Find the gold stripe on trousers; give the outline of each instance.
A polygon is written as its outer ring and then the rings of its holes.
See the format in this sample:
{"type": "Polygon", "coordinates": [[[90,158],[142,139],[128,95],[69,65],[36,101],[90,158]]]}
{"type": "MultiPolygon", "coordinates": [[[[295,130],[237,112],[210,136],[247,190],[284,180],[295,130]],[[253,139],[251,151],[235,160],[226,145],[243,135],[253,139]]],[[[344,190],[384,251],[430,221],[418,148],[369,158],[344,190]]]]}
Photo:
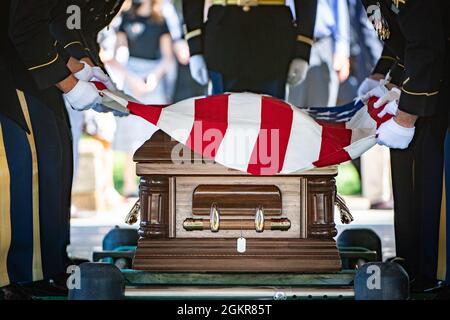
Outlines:
{"type": "Polygon", "coordinates": [[[10,196],[10,173],[6,153],[3,135],[3,130],[0,122],[0,287],[7,286],[10,282],[8,273],[7,262],[8,255],[11,243],[11,212],[10,207],[11,203],[10,196]]]}
{"type": "Polygon", "coordinates": [[[447,258],[446,237],[446,217],[447,213],[446,202],[446,194],[445,173],[445,169],[444,171],[443,178],[443,182],[441,206],[440,218],[439,229],[439,235],[437,267],[437,271],[436,278],[439,280],[446,280],[446,267],[447,269],[446,262],[447,258]]]}
{"type": "Polygon", "coordinates": [[[33,281],[38,281],[43,279],[42,261],[41,252],[40,222],[39,215],[39,178],[37,154],[33,132],[33,129],[29,113],[28,106],[24,93],[18,90],[17,91],[19,100],[27,125],[30,129],[30,134],[27,134],[27,138],[29,143],[32,160],[32,204],[33,226],[33,249],[32,272],[33,281]]]}

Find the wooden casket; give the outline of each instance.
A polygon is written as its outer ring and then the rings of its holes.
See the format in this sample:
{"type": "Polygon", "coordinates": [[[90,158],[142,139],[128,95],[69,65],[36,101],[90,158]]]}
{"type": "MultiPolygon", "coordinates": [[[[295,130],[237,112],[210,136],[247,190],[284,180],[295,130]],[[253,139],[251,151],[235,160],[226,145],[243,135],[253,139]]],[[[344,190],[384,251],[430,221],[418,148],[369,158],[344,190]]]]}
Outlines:
{"type": "Polygon", "coordinates": [[[138,270],[180,272],[333,272],[340,271],[340,260],[334,237],[337,233],[334,222],[334,204],[336,195],[335,178],[337,171],[335,167],[317,169],[299,174],[268,176],[254,176],[208,161],[204,161],[160,130],[135,153],[134,159],[137,163],[137,173],[140,178],[140,238],[133,263],[133,268],[138,270]],[[174,155],[183,154],[184,162],[173,161],[174,155]]]}

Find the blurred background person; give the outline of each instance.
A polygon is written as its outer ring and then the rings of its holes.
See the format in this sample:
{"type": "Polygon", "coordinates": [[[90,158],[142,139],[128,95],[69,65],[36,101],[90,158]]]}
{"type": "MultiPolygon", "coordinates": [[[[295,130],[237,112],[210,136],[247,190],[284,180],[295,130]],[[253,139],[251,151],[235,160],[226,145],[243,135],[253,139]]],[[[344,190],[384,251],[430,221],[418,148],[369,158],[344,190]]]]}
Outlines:
{"type": "MultiPolygon", "coordinates": [[[[170,104],[171,89],[167,82],[167,78],[173,65],[172,41],[166,20],[163,15],[163,0],[143,0],[132,2],[130,9],[124,13],[117,33],[116,46],[123,68],[117,68],[123,77],[123,91],[143,103],[152,104],[170,104]],[[124,52],[128,51],[128,59],[124,58],[124,52]]],[[[137,194],[137,187],[135,171],[135,165],[132,158],[135,151],[156,131],[156,127],[152,127],[144,120],[137,117],[126,117],[117,120],[117,130],[114,143],[115,150],[126,152],[126,158],[124,166],[124,180],[123,195],[128,196],[137,194]]]]}
{"type": "MultiPolygon", "coordinates": [[[[182,17],[181,1],[177,1],[172,5],[166,5],[167,9],[164,11],[168,24],[173,41],[173,49],[176,60],[176,69],[177,71],[172,98],[173,103],[192,97],[206,95],[208,90],[208,85],[200,85],[192,78],[189,66],[190,53],[188,43],[183,37],[182,23],[180,20],[182,17]],[[169,8],[173,8],[177,18],[175,20],[175,16],[169,8]],[[175,22],[177,19],[178,25],[175,22]]],[[[172,4],[171,0],[166,0],[166,3],[172,4]]],[[[208,0],[206,6],[210,5],[208,0]]]]}
{"type": "MultiPolygon", "coordinates": [[[[368,19],[364,6],[360,0],[346,0],[348,4],[348,9],[350,21],[350,74],[347,80],[340,84],[337,105],[348,103],[358,96],[358,88],[365,79],[367,74],[371,73],[381,55],[383,47],[382,44],[368,19]]],[[[387,209],[392,208],[392,195],[390,175],[390,163],[389,150],[377,145],[370,150],[359,159],[352,161],[356,168],[361,181],[361,191],[363,198],[367,199],[371,207],[377,209],[387,209]]]]}
{"type": "MultiPolygon", "coordinates": [[[[317,9],[317,13],[314,30],[315,41],[312,47],[310,61],[310,66],[305,79],[301,84],[290,88],[288,97],[288,101],[295,105],[305,107],[315,107],[332,106],[336,105],[339,87],[339,83],[345,81],[349,75],[350,64],[349,60],[350,54],[350,27],[348,7],[346,0],[318,0],[317,9]]],[[[290,6],[293,13],[295,12],[292,0],[286,1],[290,6]]]]}
{"type": "Polygon", "coordinates": [[[350,67],[348,79],[340,84],[338,99],[338,104],[344,104],[354,99],[357,95],[357,91],[359,86],[373,69],[375,65],[380,57],[383,48],[382,44],[367,17],[366,11],[360,0],[345,0],[348,4],[349,19],[350,27],[350,67]]]}

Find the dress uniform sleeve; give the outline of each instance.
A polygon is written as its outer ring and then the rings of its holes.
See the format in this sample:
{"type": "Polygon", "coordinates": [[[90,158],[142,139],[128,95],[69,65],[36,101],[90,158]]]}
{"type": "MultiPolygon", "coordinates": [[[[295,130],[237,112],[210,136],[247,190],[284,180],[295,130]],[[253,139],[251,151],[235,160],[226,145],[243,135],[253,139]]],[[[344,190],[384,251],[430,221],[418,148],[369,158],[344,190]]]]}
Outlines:
{"type": "Polygon", "coordinates": [[[46,89],[68,77],[71,73],[65,64],[58,52],[55,41],[50,32],[49,27],[51,20],[51,12],[58,0],[12,0],[10,11],[9,33],[11,40],[21,59],[32,75],[39,89],[46,89]]]}
{"type": "Polygon", "coordinates": [[[71,56],[64,48],[59,42],[55,41],[56,45],[57,51],[61,58],[67,66],[67,64],[71,56]]]}
{"type": "Polygon", "coordinates": [[[102,29],[106,27],[111,23],[113,19],[119,12],[125,1],[126,0],[68,0],[71,1],[75,1],[82,9],[82,13],[85,18],[86,19],[82,19],[82,30],[84,30],[88,33],[96,36],[102,29]]]}
{"type": "Polygon", "coordinates": [[[381,55],[372,72],[372,74],[381,74],[386,76],[389,72],[391,79],[391,83],[392,83],[398,86],[401,86],[404,75],[404,66],[401,62],[400,57],[394,55],[387,45],[384,45],[381,55]]]}
{"type": "Polygon", "coordinates": [[[296,23],[297,27],[297,35],[296,42],[295,57],[305,59],[303,60],[309,61],[310,56],[311,48],[314,42],[314,29],[316,17],[317,7],[317,0],[295,0],[296,23]]]}
{"type": "Polygon", "coordinates": [[[60,46],[66,50],[69,55],[79,60],[88,56],[84,48],[80,35],[80,31],[77,29],[69,29],[67,26],[67,21],[70,15],[66,12],[68,7],[73,3],[69,0],[59,0],[57,4],[52,11],[52,20],[50,25],[50,29],[53,36],[58,42],[60,46]]]}
{"type": "Polygon", "coordinates": [[[190,51],[191,56],[203,53],[203,32],[204,12],[205,0],[183,0],[182,3],[183,13],[185,24],[184,28],[185,38],[188,43],[190,51]]]}
{"type": "Polygon", "coordinates": [[[438,0],[423,1],[417,0],[409,0],[400,8],[399,17],[399,21],[400,27],[405,38],[405,52],[404,56],[405,76],[402,88],[402,93],[399,104],[399,109],[411,114],[419,116],[430,116],[436,112],[438,95],[442,77],[442,71],[444,67],[445,44],[446,38],[445,38],[442,13],[444,8],[439,7],[444,3],[438,0]]]}

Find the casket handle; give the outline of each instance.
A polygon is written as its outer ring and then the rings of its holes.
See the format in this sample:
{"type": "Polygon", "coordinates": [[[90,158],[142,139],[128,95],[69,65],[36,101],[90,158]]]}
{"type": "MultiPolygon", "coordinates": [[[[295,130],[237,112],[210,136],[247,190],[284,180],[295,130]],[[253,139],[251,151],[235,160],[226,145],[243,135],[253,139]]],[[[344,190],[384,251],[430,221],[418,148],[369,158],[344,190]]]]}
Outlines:
{"type": "Polygon", "coordinates": [[[264,227],[265,221],[264,214],[262,206],[260,206],[256,209],[255,220],[255,231],[258,233],[260,233],[264,231],[264,227]]]}
{"type": "Polygon", "coordinates": [[[220,213],[219,211],[216,203],[212,203],[211,205],[210,214],[210,228],[211,232],[218,232],[220,228],[220,213]]]}
{"type": "Polygon", "coordinates": [[[138,220],[138,217],[140,213],[141,208],[140,204],[140,200],[137,200],[130,211],[127,215],[125,221],[127,224],[131,225],[135,224],[138,220]]]}
{"type": "MultiPolygon", "coordinates": [[[[255,221],[252,219],[223,219],[220,223],[220,230],[255,230],[255,221]]],[[[264,230],[277,231],[288,231],[291,226],[291,221],[287,218],[271,218],[264,220],[264,230]]],[[[209,219],[202,219],[188,218],[183,221],[183,228],[187,231],[196,231],[211,230],[211,223],[209,219]]]]}

